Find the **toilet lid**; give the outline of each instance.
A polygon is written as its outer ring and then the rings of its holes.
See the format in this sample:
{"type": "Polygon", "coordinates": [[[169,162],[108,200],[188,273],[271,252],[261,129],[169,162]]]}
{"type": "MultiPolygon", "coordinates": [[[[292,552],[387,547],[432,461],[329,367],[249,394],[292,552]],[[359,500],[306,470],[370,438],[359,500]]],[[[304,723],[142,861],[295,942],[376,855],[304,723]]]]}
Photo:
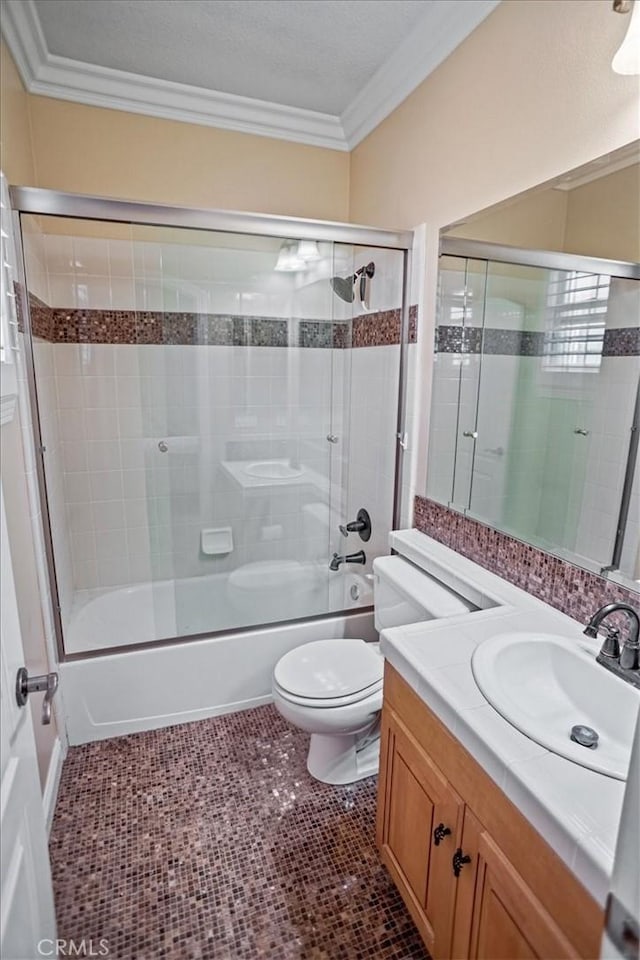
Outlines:
{"type": "Polygon", "coordinates": [[[383,659],[365,641],[358,639],[327,639],[309,643],[296,648],[283,656],[276,666],[273,677],[280,688],[298,697],[317,700],[336,699],[349,696],[380,684],[383,676],[383,659]]]}

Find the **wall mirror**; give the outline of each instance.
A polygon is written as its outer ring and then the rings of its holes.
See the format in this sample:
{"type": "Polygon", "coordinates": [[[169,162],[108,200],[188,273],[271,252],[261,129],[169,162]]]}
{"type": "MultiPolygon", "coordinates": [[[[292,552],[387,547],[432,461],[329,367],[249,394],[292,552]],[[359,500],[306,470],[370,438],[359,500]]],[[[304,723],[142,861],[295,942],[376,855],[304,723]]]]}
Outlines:
{"type": "Polygon", "coordinates": [[[640,473],[638,451],[640,332],[640,144],[635,144],[441,230],[436,341],[427,476],[427,496],[493,527],[640,591],[640,473]]]}

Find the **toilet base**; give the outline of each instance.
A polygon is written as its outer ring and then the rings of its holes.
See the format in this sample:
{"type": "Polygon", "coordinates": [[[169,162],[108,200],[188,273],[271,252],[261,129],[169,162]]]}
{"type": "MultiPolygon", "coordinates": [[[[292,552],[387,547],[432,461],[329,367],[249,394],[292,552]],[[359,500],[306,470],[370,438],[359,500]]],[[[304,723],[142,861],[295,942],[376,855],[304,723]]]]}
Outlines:
{"type": "Polygon", "coordinates": [[[334,785],[349,784],[377,774],[379,769],[380,741],[379,724],[376,722],[374,731],[366,735],[361,734],[341,736],[317,734],[311,735],[307,766],[309,772],[316,780],[334,785]]]}

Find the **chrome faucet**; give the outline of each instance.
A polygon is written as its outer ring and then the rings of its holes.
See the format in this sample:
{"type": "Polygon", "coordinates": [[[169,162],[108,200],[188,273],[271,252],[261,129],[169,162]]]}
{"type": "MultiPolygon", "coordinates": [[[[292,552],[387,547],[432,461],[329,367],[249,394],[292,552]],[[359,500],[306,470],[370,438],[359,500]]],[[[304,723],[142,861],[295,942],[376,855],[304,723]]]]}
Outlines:
{"type": "Polygon", "coordinates": [[[613,628],[607,629],[607,634],[596,661],[611,670],[619,676],[636,686],[640,687],[640,619],[636,610],[628,604],[617,602],[606,604],[592,616],[583,633],[592,638],[597,638],[598,630],[603,621],[612,614],[618,612],[625,613],[629,621],[629,634],[620,651],[619,630],[613,628]]]}
{"type": "Polygon", "coordinates": [[[364,551],[361,550],[355,553],[344,556],[340,556],[336,553],[334,553],[329,565],[329,569],[334,572],[339,570],[341,563],[366,564],[366,556],[364,551]]]}

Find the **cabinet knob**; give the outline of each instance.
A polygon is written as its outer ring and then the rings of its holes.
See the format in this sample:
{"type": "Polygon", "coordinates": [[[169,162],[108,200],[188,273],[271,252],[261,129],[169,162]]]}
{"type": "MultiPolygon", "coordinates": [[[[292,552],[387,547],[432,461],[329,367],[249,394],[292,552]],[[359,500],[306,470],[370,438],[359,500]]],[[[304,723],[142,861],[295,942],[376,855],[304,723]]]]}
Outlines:
{"type": "Polygon", "coordinates": [[[471,856],[463,854],[462,848],[459,847],[455,852],[452,859],[453,872],[455,877],[459,877],[463,865],[471,862],[471,856]]]}
{"type": "Polygon", "coordinates": [[[441,822],[435,829],[433,834],[434,840],[435,845],[438,846],[443,839],[447,836],[451,834],[451,829],[447,827],[441,822]]]}

